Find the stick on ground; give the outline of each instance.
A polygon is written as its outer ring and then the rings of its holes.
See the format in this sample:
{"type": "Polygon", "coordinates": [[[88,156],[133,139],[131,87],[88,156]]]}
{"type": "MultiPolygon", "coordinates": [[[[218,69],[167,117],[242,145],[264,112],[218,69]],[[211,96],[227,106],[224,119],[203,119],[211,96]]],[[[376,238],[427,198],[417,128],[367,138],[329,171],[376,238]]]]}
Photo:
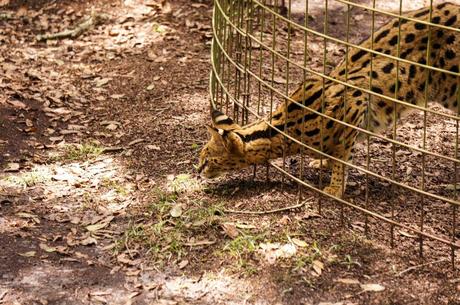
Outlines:
{"type": "Polygon", "coordinates": [[[295,205],[272,210],[262,211],[251,211],[237,210],[225,209],[224,212],[229,213],[248,214],[255,215],[259,215],[275,213],[291,210],[299,208],[303,206],[313,198],[314,197],[311,197],[295,205]]]}

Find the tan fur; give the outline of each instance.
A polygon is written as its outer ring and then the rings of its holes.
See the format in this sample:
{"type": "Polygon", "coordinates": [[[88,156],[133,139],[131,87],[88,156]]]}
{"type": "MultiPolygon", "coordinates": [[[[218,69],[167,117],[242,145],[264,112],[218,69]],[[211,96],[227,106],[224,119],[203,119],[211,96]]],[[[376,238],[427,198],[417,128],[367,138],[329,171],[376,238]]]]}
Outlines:
{"type": "MultiPolygon", "coordinates": [[[[435,71],[428,71],[422,67],[392,60],[380,55],[373,56],[356,48],[350,48],[348,59],[344,61],[331,72],[330,76],[358,87],[424,107],[425,103],[425,84],[427,84],[428,96],[445,107],[458,113],[457,97],[459,77],[435,71]]],[[[261,121],[241,127],[228,118],[224,118],[218,111],[212,115],[218,118],[211,130],[211,139],[201,151],[199,169],[206,177],[213,177],[225,172],[246,167],[252,164],[260,164],[283,155],[283,151],[288,155],[298,153],[301,148],[295,142],[285,140],[284,136],[261,121]],[[224,131],[219,133],[219,127],[224,131]]],[[[407,114],[412,108],[394,104],[388,100],[357,90],[326,80],[323,88],[323,80],[319,77],[313,77],[300,86],[291,96],[295,101],[325,114],[339,120],[377,133],[392,125],[394,117],[399,118],[407,114]]],[[[394,19],[374,33],[373,50],[458,73],[460,61],[460,33],[428,26],[410,21],[401,21],[400,54],[397,54],[399,24],[398,19],[394,19]],[[431,50],[427,59],[427,46],[431,50]],[[428,46],[428,35],[432,35],[428,46]]],[[[308,145],[344,161],[349,161],[358,132],[352,128],[317,115],[292,102],[282,104],[268,120],[275,126],[308,145]]],[[[460,23],[460,7],[449,3],[444,3],[433,7],[431,22],[458,28],[460,23]]],[[[343,191],[345,167],[339,162],[329,160],[328,167],[332,168],[331,183],[324,189],[328,193],[341,198],[343,191]]],[[[405,15],[428,22],[430,13],[427,7],[405,15]]],[[[371,49],[371,37],[360,45],[371,49]]]]}

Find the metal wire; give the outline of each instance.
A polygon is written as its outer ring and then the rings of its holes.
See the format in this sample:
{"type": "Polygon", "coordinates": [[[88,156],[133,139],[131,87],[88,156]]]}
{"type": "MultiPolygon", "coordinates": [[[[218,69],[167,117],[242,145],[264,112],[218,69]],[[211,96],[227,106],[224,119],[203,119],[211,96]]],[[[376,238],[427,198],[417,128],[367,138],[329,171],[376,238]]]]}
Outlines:
{"type": "MultiPolygon", "coordinates": [[[[341,203],[340,218],[344,223],[344,206],[364,214],[365,220],[365,234],[369,230],[368,218],[372,217],[390,225],[390,246],[395,244],[395,227],[413,232],[419,236],[419,255],[423,256],[425,238],[450,246],[452,266],[455,260],[455,251],[460,245],[457,241],[457,207],[460,203],[457,171],[460,161],[458,157],[460,108],[460,89],[457,97],[458,109],[456,114],[448,114],[427,107],[430,74],[437,72],[456,77],[460,88],[460,73],[447,70],[430,65],[431,37],[432,30],[438,28],[460,33],[460,29],[432,23],[433,0],[430,1],[428,22],[402,15],[402,0],[399,0],[399,12],[393,13],[376,8],[376,0],[372,0],[372,7],[345,0],[334,0],[346,6],[346,37],[342,39],[331,36],[328,30],[328,0],[324,0],[324,13],[323,32],[309,27],[309,8],[307,0],[302,24],[293,20],[291,0],[286,1],[286,13],[281,13],[279,9],[280,4],[278,0],[216,0],[213,15],[213,41],[211,45],[211,63],[210,88],[211,104],[213,108],[224,109],[229,114],[232,109],[236,121],[246,125],[253,118],[264,121],[274,131],[283,135],[285,141],[290,141],[300,146],[300,166],[296,176],[286,168],[286,155],[283,151],[282,166],[271,164],[275,169],[299,184],[299,200],[301,200],[303,187],[321,193],[318,207],[321,213],[321,197],[329,198],[341,203]],[[324,94],[319,111],[299,103],[290,97],[292,74],[293,69],[301,71],[299,79],[304,84],[308,75],[322,77],[323,93],[326,89],[326,82],[343,85],[345,89],[343,94],[344,108],[347,109],[347,91],[358,90],[369,96],[368,109],[373,100],[381,98],[393,104],[392,138],[370,131],[369,114],[363,128],[326,115],[324,109],[325,105],[324,94]],[[319,150],[304,143],[305,113],[314,113],[321,119],[331,120],[366,136],[364,167],[332,156],[323,151],[322,124],[319,150]],[[375,13],[428,25],[428,39],[426,53],[426,64],[400,58],[401,21],[398,26],[398,36],[396,56],[374,50],[375,13]],[[303,179],[305,153],[318,154],[321,159],[338,162],[345,168],[354,169],[365,175],[363,207],[347,199],[336,198],[322,191],[323,169],[319,170],[319,188],[303,179]],[[380,56],[396,64],[395,95],[391,97],[371,91],[373,78],[369,79],[368,88],[361,88],[348,82],[348,53],[351,48],[380,56]],[[395,214],[396,199],[390,203],[389,217],[376,212],[370,204],[369,178],[390,183],[391,197],[396,196],[397,190],[404,189],[420,197],[420,220],[409,225],[397,220],[395,214]],[[418,67],[426,73],[424,106],[416,105],[397,99],[399,67],[402,62],[418,67]],[[427,150],[427,115],[435,115],[440,118],[455,120],[455,148],[453,156],[427,150]],[[453,198],[431,192],[427,188],[427,158],[435,158],[454,164],[453,198]],[[423,131],[421,148],[398,140],[397,107],[405,107],[423,111],[423,131]],[[286,133],[286,121],[283,130],[273,125],[272,116],[277,99],[286,104],[295,102],[302,110],[301,136],[297,139],[286,133]],[[417,187],[397,180],[396,148],[404,148],[421,154],[421,181],[417,187]],[[436,200],[452,205],[448,236],[425,231],[427,200],[436,200]],[[369,48],[350,42],[350,20],[353,7],[368,10],[371,15],[371,44],[369,48]],[[370,149],[371,139],[383,140],[391,145],[391,175],[387,177],[373,170],[370,149]],[[328,46],[332,42],[345,47],[345,79],[336,79],[327,74],[328,46]],[[310,67],[313,57],[308,54],[308,44],[314,38],[322,40],[323,56],[315,55],[322,60],[322,68],[320,72],[310,67]],[[303,45],[301,64],[294,59],[295,32],[300,32],[303,45]],[[282,62],[285,84],[280,84],[276,81],[277,69],[282,62]],[[255,45],[259,52],[253,51],[255,45]]],[[[372,75],[374,56],[370,56],[370,75],[372,75]]]]}

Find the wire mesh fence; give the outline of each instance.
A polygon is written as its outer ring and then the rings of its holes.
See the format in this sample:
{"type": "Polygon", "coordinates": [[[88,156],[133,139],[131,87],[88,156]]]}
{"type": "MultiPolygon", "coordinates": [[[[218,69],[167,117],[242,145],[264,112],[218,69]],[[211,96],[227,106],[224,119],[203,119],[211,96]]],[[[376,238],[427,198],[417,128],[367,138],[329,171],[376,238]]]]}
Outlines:
{"type": "MultiPolygon", "coordinates": [[[[215,0],[213,19],[212,68],[210,88],[212,106],[221,110],[242,126],[262,120],[271,127],[272,132],[283,136],[284,143],[295,143],[297,153],[283,152],[281,160],[272,161],[269,166],[298,183],[300,199],[306,190],[317,192],[319,196],[318,208],[321,212],[325,197],[340,203],[342,223],[349,210],[359,212],[363,232],[369,234],[370,221],[385,223],[389,243],[393,246],[402,236],[412,238],[418,246],[418,252],[422,257],[427,248],[443,245],[454,266],[456,249],[460,247],[457,223],[457,208],[459,204],[458,157],[460,98],[458,64],[460,57],[452,56],[458,65],[446,68],[433,53],[438,47],[434,37],[442,35],[460,40],[460,29],[452,22],[440,22],[436,17],[444,12],[443,2],[424,1],[426,10],[414,15],[403,13],[405,9],[419,9],[423,3],[402,0],[390,1],[371,0],[354,2],[343,0],[215,0]],[[312,146],[304,129],[313,115],[346,127],[362,139],[355,146],[353,161],[337,157],[321,143],[312,146]],[[342,198],[332,196],[323,190],[330,178],[327,168],[309,169],[307,165],[312,155],[321,160],[331,160],[345,165],[349,172],[348,185],[342,198]],[[325,110],[331,102],[327,93],[335,86],[341,86],[335,97],[339,97],[344,108],[354,103],[353,94],[366,96],[366,121],[356,124],[338,116],[332,116],[325,110]],[[273,114],[278,106],[293,104],[299,107],[297,123],[301,131],[297,135],[289,131],[287,119],[282,125],[273,123],[273,114]],[[417,102],[413,102],[408,93],[402,97],[399,91],[401,74],[415,74],[426,74],[422,84],[417,84],[420,93],[417,102]],[[386,100],[386,121],[388,128],[380,132],[370,126],[372,106],[386,100]],[[305,102],[309,81],[313,78],[321,82],[321,108],[312,108],[305,102]],[[427,28],[426,41],[414,51],[407,42],[412,34],[403,25],[412,22],[416,27],[427,28]],[[380,82],[377,60],[394,69],[390,83],[386,78],[384,86],[392,86],[393,95],[376,90],[374,86],[380,82]],[[352,81],[354,58],[370,53],[370,62],[366,63],[366,78],[359,83],[352,81]],[[387,49],[382,47],[380,28],[390,21],[397,38],[386,42],[387,49]],[[443,93],[456,96],[450,111],[428,102],[436,98],[444,101],[443,93]],[[398,108],[412,108],[416,112],[400,120],[398,108]],[[409,52],[418,52],[420,59],[408,56],[409,52]],[[303,89],[299,99],[299,83],[303,89]],[[446,82],[454,85],[444,88],[446,82]]],[[[323,123],[318,133],[323,134],[323,123]]]]}

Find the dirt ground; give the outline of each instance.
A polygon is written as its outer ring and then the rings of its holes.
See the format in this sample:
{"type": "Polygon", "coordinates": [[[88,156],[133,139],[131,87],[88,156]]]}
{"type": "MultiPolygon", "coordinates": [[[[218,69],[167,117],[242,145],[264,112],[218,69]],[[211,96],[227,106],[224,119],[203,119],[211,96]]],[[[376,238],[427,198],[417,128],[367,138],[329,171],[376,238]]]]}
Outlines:
{"type": "MultiPolygon", "coordinates": [[[[324,199],[319,213],[319,195],[305,190],[302,205],[282,212],[250,214],[244,212],[267,211],[297,204],[298,186],[272,170],[268,181],[264,169],[245,171],[211,181],[199,180],[194,170],[199,150],[207,139],[210,58],[212,2],[207,0],[145,1],[136,0],[114,1],[54,1],[0,0],[0,207],[0,304],[310,304],[314,305],[391,304],[460,304],[460,278],[458,267],[452,268],[449,248],[430,241],[423,242],[424,257],[419,256],[419,238],[410,232],[394,229],[394,244],[390,240],[390,226],[324,199]],[[77,37],[42,40],[43,35],[54,34],[91,21],[92,25],[77,37]]],[[[388,185],[372,179],[372,203],[377,212],[388,213],[391,202],[398,205],[395,217],[404,223],[417,223],[420,212],[418,199],[402,191],[388,192],[388,185]]],[[[450,236],[452,208],[440,202],[427,202],[426,232],[450,236]]],[[[455,173],[451,165],[433,162],[429,168],[430,191],[444,194],[455,173]]],[[[429,118],[434,151],[455,134],[452,123],[429,118]]],[[[402,151],[400,172],[407,174],[409,184],[418,182],[420,156],[402,151]]],[[[377,171],[387,172],[392,149],[388,143],[375,142],[372,153],[377,171]]],[[[363,174],[351,172],[349,196],[359,204],[363,174]]],[[[413,116],[400,128],[401,134],[421,134],[420,117],[413,116]]],[[[356,21],[354,38],[357,42],[366,36],[361,18],[356,21]]],[[[320,10],[312,10],[313,26],[321,27],[322,18],[320,10]]],[[[307,170],[306,179],[317,185],[318,172],[307,170]]],[[[343,16],[338,9],[329,20],[339,26],[343,16]]],[[[419,7],[425,1],[412,1],[407,9],[419,7]]],[[[361,148],[355,162],[363,162],[365,156],[361,148]]],[[[299,165],[293,161],[290,166],[294,172],[299,165]]],[[[335,35],[344,37],[341,26],[335,35]]],[[[333,60],[341,60],[338,52],[333,60]]]]}

